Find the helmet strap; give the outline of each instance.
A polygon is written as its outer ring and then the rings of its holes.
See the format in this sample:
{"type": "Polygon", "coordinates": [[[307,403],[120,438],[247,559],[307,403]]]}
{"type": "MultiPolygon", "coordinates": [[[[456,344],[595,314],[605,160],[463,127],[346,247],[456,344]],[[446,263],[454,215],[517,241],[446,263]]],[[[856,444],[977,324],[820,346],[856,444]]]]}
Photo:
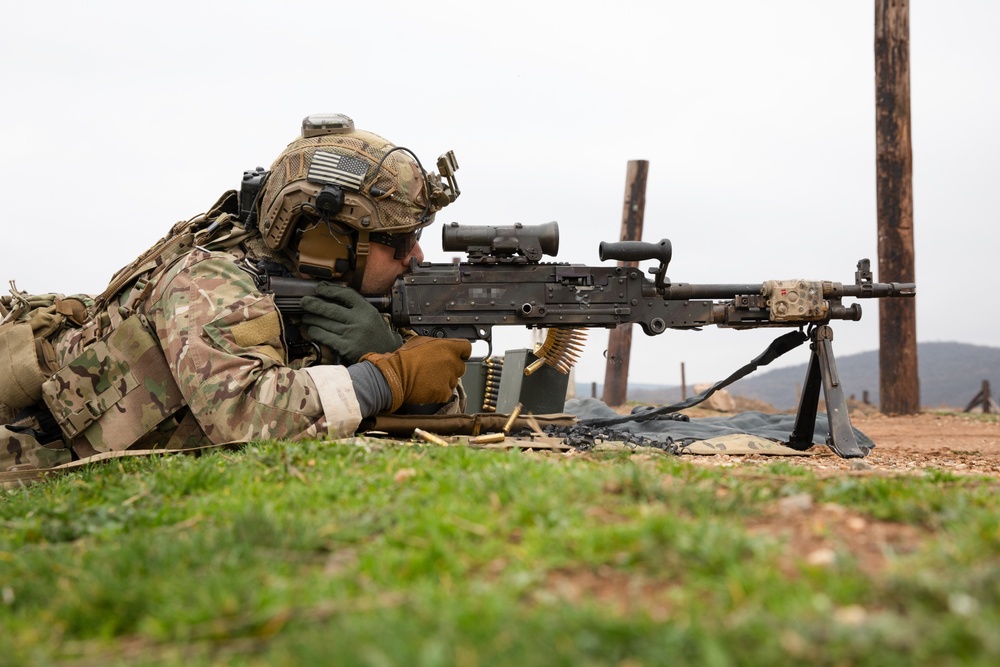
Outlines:
{"type": "Polygon", "coordinates": [[[367,260],[370,250],[369,231],[359,231],[357,235],[357,242],[354,249],[355,257],[355,263],[352,281],[352,286],[356,291],[360,292],[367,260]]]}

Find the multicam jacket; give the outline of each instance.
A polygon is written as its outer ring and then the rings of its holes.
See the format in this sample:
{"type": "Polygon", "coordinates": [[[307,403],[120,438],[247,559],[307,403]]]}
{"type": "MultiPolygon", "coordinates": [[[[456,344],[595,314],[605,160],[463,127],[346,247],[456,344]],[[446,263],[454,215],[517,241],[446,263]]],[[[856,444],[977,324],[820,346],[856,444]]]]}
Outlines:
{"type": "MultiPolygon", "coordinates": [[[[141,378],[148,386],[154,386],[151,399],[138,406],[116,405],[116,421],[132,429],[136,423],[156,425],[133,442],[123,442],[121,428],[86,429],[86,438],[76,437],[72,443],[78,457],[113,449],[165,447],[175,449],[267,438],[290,439],[352,435],[363,418],[346,367],[326,365],[303,368],[301,362],[288,359],[282,335],[282,321],[271,296],[259,293],[250,275],[238,267],[235,255],[195,248],[155,278],[139,309],[140,318],[154,334],[172,378],[141,378]],[[176,384],[176,390],[154,388],[169,380],[176,384]],[[130,408],[145,415],[126,414],[130,408]]],[[[82,331],[70,328],[53,341],[57,366],[65,371],[84,349],[82,331]]],[[[72,392],[61,391],[59,400],[73,402],[72,392]]],[[[161,353],[150,348],[150,357],[161,353]]]]}

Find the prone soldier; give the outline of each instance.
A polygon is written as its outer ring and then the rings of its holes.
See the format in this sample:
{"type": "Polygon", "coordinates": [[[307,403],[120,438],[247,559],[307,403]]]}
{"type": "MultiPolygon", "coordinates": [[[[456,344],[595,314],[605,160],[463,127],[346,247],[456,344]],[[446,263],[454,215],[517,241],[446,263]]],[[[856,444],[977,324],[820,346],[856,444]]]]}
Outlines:
{"type": "Polygon", "coordinates": [[[293,439],[352,435],[365,417],[413,405],[458,412],[463,398],[459,382],[472,349],[466,340],[429,338],[393,329],[364,296],[386,295],[413,258],[423,260],[418,236],[438,211],[458,197],[453,154],[438,161],[441,174],[426,172],[412,151],[356,127],[346,115],[332,114],[306,117],[301,135],[282,152],[268,171],[246,172],[241,192],[229,191],[206,213],[178,224],[152,248],[116,274],[107,289],[98,296],[4,296],[0,341],[0,470],[51,466],[103,452],[130,449],[183,449],[268,438],[293,439]],[[302,299],[300,322],[283,319],[271,296],[257,289],[261,275],[323,280],[315,295],[302,299]]]}

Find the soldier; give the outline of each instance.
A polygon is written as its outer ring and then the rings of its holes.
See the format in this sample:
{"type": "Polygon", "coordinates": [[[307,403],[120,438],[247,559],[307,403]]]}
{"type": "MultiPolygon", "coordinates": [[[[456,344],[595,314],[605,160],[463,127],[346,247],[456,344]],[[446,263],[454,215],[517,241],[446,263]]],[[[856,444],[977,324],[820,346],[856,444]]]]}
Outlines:
{"type": "Polygon", "coordinates": [[[443,411],[459,411],[462,395],[458,384],[471,350],[468,341],[426,338],[392,330],[366,296],[386,295],[412,259],[422,260],[419,231],[433,221],[434,213],[458,196],[453,180],[425,172],[415,154],[372,133],[358,130],[345,115],[322,115],[305,118],[302,132],[266,171],[247,172],[242,193],[228,192],[205,214],[176,225],[165,238],[114,276],[107,290],[96,297],[51,295],[7,298],[9,306],[0,335],[0,387],[0,410],[8,423],[0,434],[0,468],[52,465],[110,450],[159,448],[178,449],[267,438],[294,439],[352,435],[365,418],[409,404],[444,404],[443,411]],[[259,290],[263,278],[306,277],[322,281],[316,295],[303,298],[301,323],[282,318],[272,296],[259,290]]]}

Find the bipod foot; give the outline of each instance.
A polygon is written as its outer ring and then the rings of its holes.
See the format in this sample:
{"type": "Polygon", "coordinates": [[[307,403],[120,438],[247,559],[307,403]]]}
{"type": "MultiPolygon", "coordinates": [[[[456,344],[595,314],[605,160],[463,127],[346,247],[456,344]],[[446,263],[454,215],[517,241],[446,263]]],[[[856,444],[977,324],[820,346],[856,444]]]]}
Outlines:
{"type": "Polygon", "coordinates": [[[848,459],[855,458],[865,458],[870,452],[870,448],[858,444],[852,433],[853,443],[853,447],[845,449],[834,441],[832,437],[828,436],[826,442],[827,446],[836,454],[842,458],[848,459]]]}

